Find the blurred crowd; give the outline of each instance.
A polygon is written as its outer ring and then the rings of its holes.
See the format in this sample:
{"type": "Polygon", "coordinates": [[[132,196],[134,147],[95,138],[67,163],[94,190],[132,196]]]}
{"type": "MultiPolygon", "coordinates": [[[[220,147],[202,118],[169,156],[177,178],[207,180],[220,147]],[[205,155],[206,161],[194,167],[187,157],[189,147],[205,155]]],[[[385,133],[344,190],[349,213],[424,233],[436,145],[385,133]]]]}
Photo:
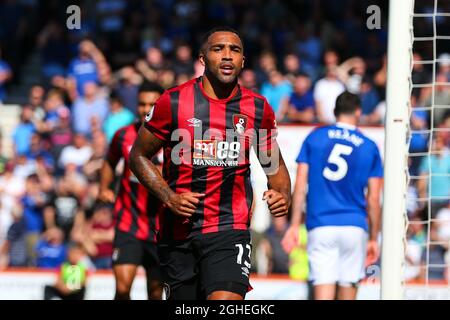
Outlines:
{"type": "MultiPolygon", "coordinates": [[[[12,135],[14,155],[7,159],[0,150],[0,267],[15,266],[59,267],[67,258],[68,246],[75,243],[84,253],[84,259],[92,269],[109,269],[111,265],[112,241],[114,234],[112,207],[97,202],[99,170],[116,129],[135,121],[139,85],[144,81],[152,81],[167,89],[203,74],[203,68],[196,58],[203,31],[217,25],[232,25],[243,35],[246,66],[240,76],[240,84],[264,95],[275,111],[278,123],[294,125],[331,123],[335,121],[333,110],[336,97],[346,89],[360,96],[363,110],[361,125],[380,126],[384,125],[387,70],[386,2],[382,1],[323,0],[319,1],[242,0],[226,1],[164,0],[142,1],[133,0],[59,1],[8,0],[0,3],[0,101],[8,102],[10,84],[20,83],[19,67],[28,52],[37,51],[40,57],[40,81],[30,88],[27,103],[22,105],[19,122],[12,135]],[[382,29],[370,30],[365,26],[367,5],[378,4],[382,10],[382,29]],[[71,3],[81,7],[81,30],[67,30],[65,9],[71,3]]],[[[450,238],[450,131],[450,53],[449,46],[440,48],[435,73],[436,87],[424,86],[413,90],[411,100],[410,182],[408,208],[411,224],[408,230],[408,274],[411,279],[424,277],[423,262],[445,264],[450,238]]],[[[289,223],[288,218],[273,219],[271,226],[262,235],[254,254],[254,270],[260,274],[283,273],[304,281],[307,277],[306,232],[302,227],[299,247],[289,256],[281,249],[280,240],[289,223]]],[[[419,62],[430,59],[429,47],[418,45],[413,57],[412,83],[429,85],[433,80],[433,67],[419,62]]],[[[415,26],[415,32],[421,35],[433,30],[433,21],[425,19],[415,26]]],[[[429,270],[428,276],[443,279],[448,274],[444,267],[429,270]]],[[[438,30],[450,30],[449,19],[437,19],[438,30]]],[[[443,11],[450,12],[449,3],[442,3],[443,11]]],[[[428,13],[431,7],[426,4],[420,10],[428,13]]]]}

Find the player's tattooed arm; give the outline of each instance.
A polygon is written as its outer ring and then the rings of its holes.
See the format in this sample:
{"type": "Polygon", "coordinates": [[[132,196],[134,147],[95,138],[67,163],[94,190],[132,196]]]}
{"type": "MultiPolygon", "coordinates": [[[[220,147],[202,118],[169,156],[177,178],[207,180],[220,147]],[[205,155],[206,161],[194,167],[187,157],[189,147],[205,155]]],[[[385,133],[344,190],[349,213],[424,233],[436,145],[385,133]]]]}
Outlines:
{"type": "Polygon", "coordinates": [[[173,192],[161,175],[161,174],[157,167],[152,163],[151,158],[160,150],[164,143],[163,141],[158,138],[145,128],[141,127],[138,133],[138,136],[133,145],[129,155],[130,168],[142,185],[152,192],[154,194],[163,202],[167,202],[173,192]]]}
{"type": "Polygon", "coordinates": [[[197,206],[204,194],[190,192],[178,194],[171,190],[171,189],[162,176],[158,168],[152,163],[151,159],[165,143],[142,126],[130,152],[130,168],[142,185],[149,190],[163,203],[173,212],[178,215],[186,217],[190,217],[195,211],[197,206]]]}
{"type": "Polygon", "coordinates": [[[267,200],[267,202],[270,212],[276,217],[283,216],[287,214],[290,206],[291,200],[291,186],[290,177],[280,151],[276,148],[276,152],[271,153],[271,157],[278,156],[278,168],[274,174],[267,174],[268,184],[268,191],[264,192],[263,200],[267,200]]]}

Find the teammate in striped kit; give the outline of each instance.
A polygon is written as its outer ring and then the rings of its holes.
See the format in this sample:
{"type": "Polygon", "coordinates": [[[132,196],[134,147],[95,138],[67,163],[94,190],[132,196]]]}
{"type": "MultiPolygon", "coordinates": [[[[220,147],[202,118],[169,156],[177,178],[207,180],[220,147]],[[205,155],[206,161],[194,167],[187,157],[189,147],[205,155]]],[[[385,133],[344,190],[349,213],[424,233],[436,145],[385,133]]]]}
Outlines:
{"type": "Polygon", "coordinates": [[[203,76],[166,91],[156,103],[141,129],[131,152],[131,168],[140,181],[164,203],[165,207],[160,216],[159,248],[163,277],[169,288],[169,299],[243,299],[250,287],[249,278],[251,244],[249,229],[253,196],[250,181],[250,170],[249,155],[251,146],[255,148],[268,178],[268,190],[263,194],[271,212],[274,216],[281,216],[287,213],[290,202],[290,179],[276,142],[276,129],[274,113],[264,97],[238,85],[237,77],[244,64],[242,41],[236,31],[228,28],[217,28],[207,33],[201,49],[200,61],[206,68],[203,76]],[[163,178],[149,160],[160,147],[164,148],[163,178]]]}
{"type": "Polygon", "coordinates": [[[113,257],[113,268],[116,281],[116,290],[115,299],[130,299],[130,290],[139,265],[143,265],[146,271],[147,279],[147,290],[149,299],[161,299],[162,293],[161,275],[159,269],[159,260],[157,254],[155,229],[157,208],[159,201],[149,193],[139,182],[129,168],[129,153],[138,131],[146,115],[163,92],[162,88],[156,84],[144,82],[139,89],[137,110],[138,116],[138,121],[122,128],[116,132],[110,145],[107,156],[101,171],[99,200],[105,202],[115,202],[115,232],[113,257]],[[114,170],[123,158],[123,173],[120,179],[120,185],[117,197],[111,187],[114,179],[114,170]]]}

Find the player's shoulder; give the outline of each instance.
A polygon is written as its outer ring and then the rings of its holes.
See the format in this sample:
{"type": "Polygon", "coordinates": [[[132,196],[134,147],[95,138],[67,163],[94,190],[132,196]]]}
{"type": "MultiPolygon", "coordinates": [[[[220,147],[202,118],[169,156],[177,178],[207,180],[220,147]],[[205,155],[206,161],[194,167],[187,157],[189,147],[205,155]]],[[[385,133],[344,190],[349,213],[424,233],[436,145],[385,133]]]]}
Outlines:
{"type": "Polygon", "coordinates": [[[319,124],[311,130],[311,131],[308,135],[308,137],[313,137],[325,135],[327,134],[328,130],[333,129],[334,127],[333,125],[323,124],[319,124]]]}
{"type": "Polygon", "coordinates": [[[379,149],[375,141],[370,138],[365,134],[358,128],[355,131],[356,134],[364,140],[366,146],[373,148],[379,149]]]}
{"type": "Polygon", "coordinates": [[[265,100],[267,99],[262,95],[256,92],[241,85],[239,87],[243,96],[247,96],[247,95],[258,99],[265,100]]]}
{"type": "Polygon", "coordinates": [[[114,135],[114,137],[118,137],[122,136],[126,133],[128,129],[128,125],[126,126],[124,126],[120,128],[117,130],[116,131],[114,135]]]}
{"type": "Polygon", "coordinates": [[[200,78],[194,78],[192,79],[187,81],[179,85],[171,87],[167,89],[166,89],[164,93],[171,94],[169,93],[179,92],[184,90],[195,85],[196,83],[200,81],[200,78]]]}
{"type": "Polygon", "coordinates": [[[155,105],[160,106],[164,106],[168,107],[173,98],[173,94],[176,93],[180,94],[181,92],[194,86],[199,80],[199,78],[195,78],[176,86],[171,87],[165,90],[155,103],[155,105]]]}
{"type": "Polygon", "coordinates": [[[306,136],[304,140],[307,144],[316,145],[321,145],[327,135],[327,133],[328,129],[332,126],[320,124],[314,127],[306,136]]]}

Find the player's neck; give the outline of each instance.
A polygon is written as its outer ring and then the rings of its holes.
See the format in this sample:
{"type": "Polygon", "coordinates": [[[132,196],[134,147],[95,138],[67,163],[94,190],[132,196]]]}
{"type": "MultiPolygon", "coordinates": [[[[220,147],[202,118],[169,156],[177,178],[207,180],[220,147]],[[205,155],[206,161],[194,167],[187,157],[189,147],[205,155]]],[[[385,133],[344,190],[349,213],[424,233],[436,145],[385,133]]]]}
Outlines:
{"type": "Polygon", "coordinates": [[[202,78],[202,84],[204,92],[212,99],[220,99],[218,100],[226,99],[234,95],[238,87],[237,84],[237,80],[231,83],[227,84],[221,82],[213,77],[209,76],[209,78],[206,72],[202,78]]]}
{"type": "Polygon", "coordinates": [[[339,124],[355,127],[357,126],[358,122],[357,118],[354,116],[348,116],[342,115],[338,117],[336,123],[339,124]]]}

